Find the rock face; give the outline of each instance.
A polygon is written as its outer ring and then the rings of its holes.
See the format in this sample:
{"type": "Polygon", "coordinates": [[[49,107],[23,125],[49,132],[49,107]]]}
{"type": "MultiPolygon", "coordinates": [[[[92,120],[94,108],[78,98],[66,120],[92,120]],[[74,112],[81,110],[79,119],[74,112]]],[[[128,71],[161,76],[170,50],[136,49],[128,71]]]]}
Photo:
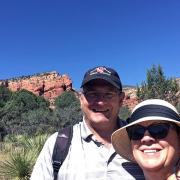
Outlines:
{"type": "Polygon", "coordinates": [[[177,83],[179,86],[180,88],[180,78],[176,78],[177,83]]]}
{"type": "Polygon", "coordinates": [[[136,91],[136,88],[123,88],[123,90],[125,93],[125,97],[123,102],[123,106],[128,106],[128,107],[131,111],[135,106],[136,105],[138,104],[136,93],[137,89],[136,91]]]}
{"type": "MultiPolygon", "coordinates": [[[[138,104],[137,98],[136,94],[137,90],[136,88],[128,87],[124,88],[123,87],[123,91],[125,92],[125,98],[123,102],[124,107],[125,106],[129,106],[128,107],[131,111],[135,106],[136,105],[138,104]]],[[[180,88],[180,78],[177,78],[175,79],[180,88]]],[[[178,99],[178,102],[180,102],[180,95],[180,90],[177,92],[177,96],[179,97],[178,99]]]]}
{"type": "MultiPolygon", "coordinates": [[[[177,84],[179,85],[179,89],[180,87],[180,78],[176,78],[177,84]]],[[[178,102],[180,102],[180,90],[179,90],[177,94],[177,95],[179,98],[178,97],[178,102]]]]}
{"type": "Polygon", "coordinates": [[[0,80],[0,85],[2,84],[4,85],[12,91],[18,91],[22,89],[26,89],[26,90],[30,91],[36,95],[41,96],[50,101],[50,103],[53,103],[54,100],[57,96],[61,95],[64,91],[68,91],[72,90],[72,81],[68,75],[61,75],[55,71],[53,71],[51,72],[41,73],[41,74],[29,76],[22,77],[1,81],[0,80]]]}

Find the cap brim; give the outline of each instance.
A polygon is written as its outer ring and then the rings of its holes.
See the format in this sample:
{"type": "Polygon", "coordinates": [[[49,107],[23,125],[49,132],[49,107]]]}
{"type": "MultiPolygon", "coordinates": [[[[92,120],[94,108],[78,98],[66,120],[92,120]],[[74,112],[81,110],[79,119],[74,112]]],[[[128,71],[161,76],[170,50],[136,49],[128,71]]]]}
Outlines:
{"type": "Polygon", "coordinates": [[[112,80],[110,77],[99,74],[97,75],[95,75],[89,78],[84,81],[83,82],[81,86],[81,88],[85,86],[86,85],[88,85],[86,84],[92,81],[92,80],[101,79],[106,81],[118,89],[121,89],[121,86],[113,81],[112,80]]]}

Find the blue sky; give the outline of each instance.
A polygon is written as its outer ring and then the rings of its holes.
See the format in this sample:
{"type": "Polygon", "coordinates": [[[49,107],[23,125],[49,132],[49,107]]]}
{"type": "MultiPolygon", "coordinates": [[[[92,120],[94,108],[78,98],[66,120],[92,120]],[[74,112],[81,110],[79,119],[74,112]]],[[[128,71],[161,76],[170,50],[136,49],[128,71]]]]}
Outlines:
{"type": "Polygon", "coordinates": [[[43,72],[55,70],[61,74],[68,74],[71,78],[75,89],[79,88],[84,74],[87,69],[100,65],[104,65],[112,67],[116,69],[120,75],[123,84],[134,85],[140,84],[146,77],[146,71],[154,65],[161,64],[166,77],[180,77],[180,0],[96,0],[1,0],[0,5],[0,78],[1,80],[24,75],[30,75],[43,72]]]}

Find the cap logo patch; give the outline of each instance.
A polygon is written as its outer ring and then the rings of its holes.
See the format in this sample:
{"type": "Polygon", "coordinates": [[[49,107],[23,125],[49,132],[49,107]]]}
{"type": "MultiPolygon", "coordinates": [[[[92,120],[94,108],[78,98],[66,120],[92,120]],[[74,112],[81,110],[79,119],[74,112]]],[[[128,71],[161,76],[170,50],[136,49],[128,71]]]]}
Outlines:
{"type": "Polygon", "coordinates": [[[105,67],[97,67],[97,68],[91,71],[90,74],[90,75],[99,74],[105,74],[110,76],[111,74],[110,70],[109,72],[105,67]]]}

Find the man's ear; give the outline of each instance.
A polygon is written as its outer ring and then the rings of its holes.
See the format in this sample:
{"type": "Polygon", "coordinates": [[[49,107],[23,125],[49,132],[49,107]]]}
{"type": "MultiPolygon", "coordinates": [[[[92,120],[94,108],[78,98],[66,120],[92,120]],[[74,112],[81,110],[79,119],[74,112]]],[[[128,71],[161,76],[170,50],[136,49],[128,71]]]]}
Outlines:
{"type": "Polygon", "coordinates": [[[125,97],[125,93],[123,92],[121,92],[120,96],[122,101],[123,101],[125,97]]]}
{"type": "Polygon", "coordinates": [[[119,93],[120,100],[119,98],[119,105],[122,106],[125,95],[124,91],[123,93],[122,91],[120,95],[119,93]]]}
{"type": "Polygon", "coordinates": [[[83,97],[82,92],[80,92],[78,93],[78,97],[80,104],[81,107],[82,105],[82,95],[83,97]]]}

